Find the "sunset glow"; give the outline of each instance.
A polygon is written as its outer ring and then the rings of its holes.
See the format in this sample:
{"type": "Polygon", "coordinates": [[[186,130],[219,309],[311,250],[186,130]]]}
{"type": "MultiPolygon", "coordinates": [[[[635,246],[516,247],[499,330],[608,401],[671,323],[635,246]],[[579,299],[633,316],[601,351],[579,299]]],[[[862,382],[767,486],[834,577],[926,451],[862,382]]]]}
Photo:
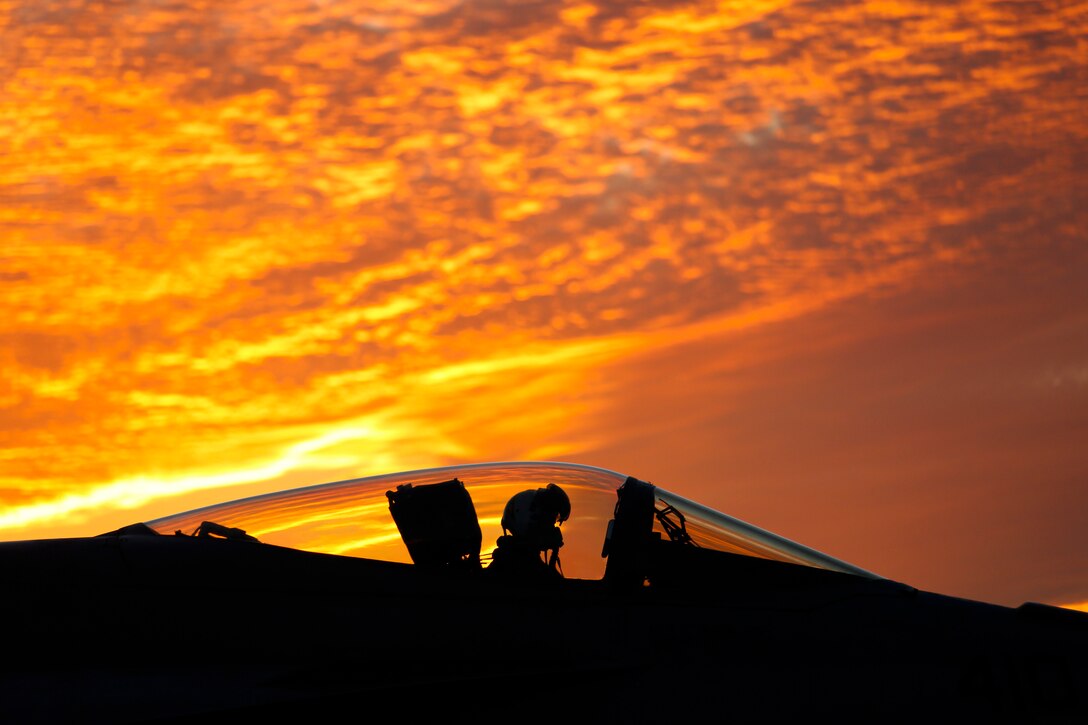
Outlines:
{"type": "Polygon", "coordinates": [[[224,500],[325,481],[479,460],[575,460],[664,481],[680,493],[908,583],[996,601],[1081,601],[1088,591],[1088,156],[1088,7],[1082,1],[925,3],[868,1],[550,2],[289,0],[169,3],[146,0],[0,0],[0,408],[0,539],[91,534],[224,500]]]}

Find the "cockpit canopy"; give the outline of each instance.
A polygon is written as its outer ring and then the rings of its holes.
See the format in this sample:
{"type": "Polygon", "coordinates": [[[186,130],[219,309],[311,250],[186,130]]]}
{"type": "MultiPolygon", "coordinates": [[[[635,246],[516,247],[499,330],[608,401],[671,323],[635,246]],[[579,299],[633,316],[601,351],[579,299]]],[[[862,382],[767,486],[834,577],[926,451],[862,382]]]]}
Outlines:
{"type": "MultiPolygon", "coordinates": [[[[192,533],[204,522],[213,521],[220,526],[241,529],[265,543],[303,550],[405,563],[413,561],[390,512],[388,492],[409,484],[417,487],[459,479],[472,498],[482,534],[484,567],[496,540],[502,535],[501,521],[505,505],[517,493],[556,484],[570,497],[571,516],[563,525],[562,567],[567,578],[601,579],[607,563],[601,548],[617,510],[617,493],[630,477],[604,469],[569,463],[514,462],[455,466],[362,478],[300,488],[223,503],[150,521],[147,525],[161,534],[192,533]]],[[[868,572],[654,486],[631,479],[654,498],[653,531],[663,539],[709,549],[872,577],[868,572]]]]}

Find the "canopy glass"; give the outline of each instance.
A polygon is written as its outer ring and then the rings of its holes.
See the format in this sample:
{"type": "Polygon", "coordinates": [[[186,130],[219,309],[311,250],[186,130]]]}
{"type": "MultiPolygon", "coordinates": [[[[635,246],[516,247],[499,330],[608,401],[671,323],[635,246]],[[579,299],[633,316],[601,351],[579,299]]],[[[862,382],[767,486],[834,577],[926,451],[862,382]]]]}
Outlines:
{"type": "MultiPolygon", "coordinates": [[[[483,558],[485,567],[496,539],[502,534],[500,520],[507,501],[522,490],[541,488],[552,482],[563,488],[571,499],[571,518],[562,525],[564,543],[560,557],[566,577],[600,579],[606,566],[600,550],[616,503],[616,491],[628,477],[614,471],[577,464],[542,462],[509,462],[457,466],[399,473],[329,483],[268,494],[215,505],[150,521],[148,525],[161,534],[193,533],[204,520],[241,529],[265,543],[318,552],[408,563],[412,561],[391,516],[386,492],[404,484],[420,485],[437,483],[455,478],[463,482],[472,499],[483,534],[483,558]]],[[[656,487],[657,509],[671,508],[682,513],[687,533],[695,546],[867,576],[874,576],[863,570],[656,487]]],[[[668,539],[658,517],[655,529],[668,539]]]]}

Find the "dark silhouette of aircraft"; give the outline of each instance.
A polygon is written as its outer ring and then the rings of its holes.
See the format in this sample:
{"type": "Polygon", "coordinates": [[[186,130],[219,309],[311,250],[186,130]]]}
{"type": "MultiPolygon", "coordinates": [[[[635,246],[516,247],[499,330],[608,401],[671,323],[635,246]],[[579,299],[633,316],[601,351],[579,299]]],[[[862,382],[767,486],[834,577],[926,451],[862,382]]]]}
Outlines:
{"type": "Polygon", "coordinates": [[[239,500],[128,527],[92,538],[0,543],[4,634],[0,710],[1,722],[219,722],[243,718],[432,721],[761,722],[839,720],[898,722],[926,720],[1084,722],[1088,711],[1088,616],[1036,603],[1009,608],[924,592],[860,569],[629,476],[573,464],[506,463],[454,467],[338,482],[239,500]]]}

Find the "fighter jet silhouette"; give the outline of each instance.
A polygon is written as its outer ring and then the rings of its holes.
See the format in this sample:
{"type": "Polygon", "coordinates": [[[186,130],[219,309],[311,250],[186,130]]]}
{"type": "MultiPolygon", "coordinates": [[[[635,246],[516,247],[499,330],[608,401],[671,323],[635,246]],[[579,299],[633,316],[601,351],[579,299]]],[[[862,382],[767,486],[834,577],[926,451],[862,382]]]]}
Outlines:
{"type": "Polygon", "coordinates": [[[7,627],[0,687],[0,722],[232,721],[239,717],[431,721],[750,722],[817,720],[1019,719],[1037,722],[1084,722],[1088,712],[1088,616],[1032,602],[1014,609],[925,592],[881,577],[632,477],[583,465],[523,462],[460,466],[336,482],[234,501],[131,526],[93,538],[0,543],[1,611],[7,627]]]}

